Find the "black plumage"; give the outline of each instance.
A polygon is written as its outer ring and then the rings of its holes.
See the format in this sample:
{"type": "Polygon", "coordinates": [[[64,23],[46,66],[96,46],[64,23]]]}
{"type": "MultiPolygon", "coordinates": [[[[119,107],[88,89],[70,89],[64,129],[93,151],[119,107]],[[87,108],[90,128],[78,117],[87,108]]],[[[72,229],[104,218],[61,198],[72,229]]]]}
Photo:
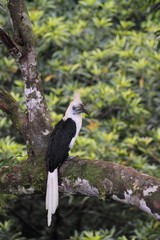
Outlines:
{"type": "Polygon", "coordinates": [[[59,204],[58,183],[58,167],[68,158],[68,154],[70,149],[73,145],[78,135],[82,125],[82,113],[86,113],[88,114],[87,110],[85,109],[80,98],[80,95],[77,91],[74,95],[74,99],[73,100],[69,105],[62,120],[58,122],[58,123],[52,132],[50,138],[48,146],[47,157],[46,155],[47,160],[48,174],[47,180],[46,197],[46,210],[48,211],[47,218],[48,226],[51,226],[52,216],[55,213],[57,208],[59,204]]]}
{"type": "Polygon", "coordinates": [[[63,119],[59,121],[53,130],[50,137],[47,153],[47,167],[49,172],[52,172],[64,162],[68,157],[68,153],[70,149],[69,146],[72,139],[73,138],[75,137],[76,133],[76,124],[71,118],[67,118],[69,119],[63,120],[63,119]]]}

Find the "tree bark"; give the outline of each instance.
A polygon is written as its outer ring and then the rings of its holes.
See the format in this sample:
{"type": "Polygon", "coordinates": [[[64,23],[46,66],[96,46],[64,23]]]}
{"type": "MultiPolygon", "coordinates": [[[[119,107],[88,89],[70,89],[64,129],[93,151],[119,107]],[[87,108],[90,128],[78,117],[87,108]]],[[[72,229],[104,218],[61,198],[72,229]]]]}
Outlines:
{"type": "Polygon", "coordinates": [[[29,134],[29,139],[28,143],[31,149],[31,153],[33,156],[40,157],[45,156],[46,147],[48,142],[48,137],[51,130],[51,122],[50,117],[47,106],[44,96],[40,75],[38,69],[37,61],[36,59],[35,42],[31,24],[28,14],[26,5],[24,0],[19,0],[15,1],[13,0],[9,0],[8,6],[13,23],[14,32],[15,34],[14,38],[16,43],[23,45],[23,52],[22,56],[18,61],[24,82],[24,91],[26,100],[26,104],[28,113],[29,131],[28,136],[29,134]]]}
{"type": "MultiPolygon", "coordinates": [[[[151,215],[160,220],[160,180],[145,174],[139,172],[132,168],[105,161],[98,161],[79,159],[73,159],[65,162],[60,168],[59,191],[72,194],[78,194],[97,197],[102,199],[111,198],[117,201],[132,205],[151,215]]],[[[46,173],[44,164],[34,167],[32,162],[25,162],[27,163],[20,166],[16,166],[11,170],[5,166],[2,170],[1,168],[0,177],[1,181],[0,186],[1,193],[26,194],[37,192],[45,192],[46,184],[46,173]]]]}
{"type": "Polygon", "coordinates": [[[90,195],[98,197],[103,198],[109,197],[117,201],[118,201],[135,206],[151,215],[160,220],[160,180],[145,174],[141,173],[130,167],[124,166],[110,162],[102,161],[80,160],[80,159],[76,161],[68,161],[62,166],[60,170],[62,174],[63,180],[60,189],[65,192],[78,193],[85,195],[90,195]]]}

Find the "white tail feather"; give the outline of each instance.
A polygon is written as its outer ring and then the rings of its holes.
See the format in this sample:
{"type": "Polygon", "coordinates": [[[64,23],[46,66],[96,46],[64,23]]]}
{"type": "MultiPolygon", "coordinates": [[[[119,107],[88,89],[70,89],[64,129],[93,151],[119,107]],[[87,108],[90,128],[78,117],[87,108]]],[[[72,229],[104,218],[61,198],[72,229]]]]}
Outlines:
{"type": "Polygon", "coordinates": [[[59,197],[58,192],[58,172],[57,168],[53,171],[55,172],[48,172],[47,188],[46,193],[46,208],[48,211],[48,226],[52,225],[51,224],[52,216],[55,212],[58,206],[59,197]]]}

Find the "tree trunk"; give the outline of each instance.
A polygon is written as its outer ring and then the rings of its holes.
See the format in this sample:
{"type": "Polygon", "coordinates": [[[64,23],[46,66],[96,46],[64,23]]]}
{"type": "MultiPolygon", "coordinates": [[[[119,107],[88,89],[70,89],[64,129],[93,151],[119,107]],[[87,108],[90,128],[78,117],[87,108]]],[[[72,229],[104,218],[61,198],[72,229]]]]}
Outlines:
{"type": "MultiPolygon", "coordinates": [[[[2,29],[0,29],[0,37],[3,42],[8,49],[9,53],[14,57],[21,71],[24,84],[24,95],[26,100],[26,104],[27,114],[26,116],[27,128],[21,124],[21,130],[24,132],[23,137],[26,143],[28,152],[28,157],[37,161],[39,158],[44,160],[49,134],[52,128],[51,123],[50,117],[47,106],[44,96],[40,75],[38,69],[36,57],[35,44],[34,37],[30,20],[28,14],[25,2],[24,0],[9,0],[8,5],[9,10],[13,25],[14,35],[13,39],[2,29]]],[[[15,115],[14,127],[19,121],[15,115]]],[[[1,103],[4,99],[0,96],[1,103]]],[[[9,95],[5,97],[10,99],[9,95]]],[[[15,102],[15,100],[12,101],[15,102]]]]}

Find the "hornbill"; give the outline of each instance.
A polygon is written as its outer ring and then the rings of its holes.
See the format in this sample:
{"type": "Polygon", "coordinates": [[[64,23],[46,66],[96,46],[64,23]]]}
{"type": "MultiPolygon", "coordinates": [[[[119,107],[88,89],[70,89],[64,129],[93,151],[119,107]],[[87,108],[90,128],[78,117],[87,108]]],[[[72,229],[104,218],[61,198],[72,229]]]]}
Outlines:
{"type": "Polygon", "coordinates": [[[55,212],[58,206],[59,199],[58,190],[58,167],[67,159],[69,155],[69,151],[73,145],[78,135],[82,125],[82,113],[86,113],[88,114],[87,110],[85,109],[80,98],[80,94],[79,93],[75,93],[73,101],[70,104],[67,109],[63,118],[57,124],[53,130],[51,134],[48,146],[47,155],[47,161],[48,177],[47,181],[46,200],[46,208],[48,211],[48,226],[52,225],[51,224],[52,216],[55,212]]]}

